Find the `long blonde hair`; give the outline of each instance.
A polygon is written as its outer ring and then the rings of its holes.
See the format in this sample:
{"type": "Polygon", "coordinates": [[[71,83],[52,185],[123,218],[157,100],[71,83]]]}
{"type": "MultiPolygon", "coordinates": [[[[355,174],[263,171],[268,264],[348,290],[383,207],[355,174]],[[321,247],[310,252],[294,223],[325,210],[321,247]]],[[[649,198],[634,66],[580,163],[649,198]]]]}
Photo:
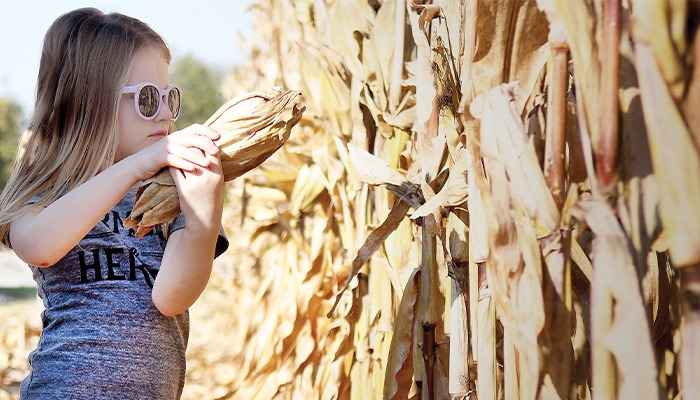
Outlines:
{"type": "Polygon", "coordinates": [[[149,45],[162,49],[165,58],[169,63],[171,56],[167,46],[161,37],[146,24],[136,19],[117,13],[106,14],[94,8],[85,8],[69,12],[59,17],[48,30],[44,39],[37,84],[35,110],[28,127],[20,141],[13,171],[0,197],[0,243],[10,248],[9,224],[22,214],[30,199],[40,194],[36,207],[44,207],[93,177],[104,167],[115,163],[117,115],[122,88],[126,83],[132,62],[139,50],[149,45]]]}

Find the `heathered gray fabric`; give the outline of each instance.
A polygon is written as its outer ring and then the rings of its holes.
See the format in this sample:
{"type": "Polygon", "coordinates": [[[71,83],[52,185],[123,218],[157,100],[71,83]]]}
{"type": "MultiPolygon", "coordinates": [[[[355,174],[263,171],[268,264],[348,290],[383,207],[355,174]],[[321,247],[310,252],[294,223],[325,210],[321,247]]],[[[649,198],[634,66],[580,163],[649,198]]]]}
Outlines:
{"type": "MultiPolygon", "coordinates": [[[[122,222],[133,208],[135,187],[125,197],[80,243],[55,265],[47,268],[30,267],[46,310],[42,313],[43,330],[36,350],[30,354],[31,372],[21,385],[21,399],[178,399],[181,395],[185,378],[185,353],[189,332],[189,318],[188,311],[173,317],[165,317],[156,309],[151,299],[152,286],[161,262],[165,243],[161,229],[154,230],[140,240],[135,239],[134,232],[124,228],[122,222]]],[[[217,257],[229,246],[222,229],[217,245],[217,257]]],[[[170,227],[170,233],[185,226],[181,215],[170,227]]]]}

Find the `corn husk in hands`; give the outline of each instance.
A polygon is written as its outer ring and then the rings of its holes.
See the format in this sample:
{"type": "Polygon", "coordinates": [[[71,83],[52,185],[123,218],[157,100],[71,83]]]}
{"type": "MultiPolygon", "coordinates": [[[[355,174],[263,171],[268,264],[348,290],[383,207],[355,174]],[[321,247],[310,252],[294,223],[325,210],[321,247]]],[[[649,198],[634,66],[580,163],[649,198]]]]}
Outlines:
{"type": "MultiPolygon", "coordinates": [[[[297,103],[301,91],[274,88],[266,91],[253,91],[235,98],[221,106],[204,124],[216,130],[221,136],[215,143],[219,148],[225,181],[231,181],[259,165],[279,149],[290,136],[291,128],[299,122],[305,107],[297,103]]],[[[179,201],[176,187],[167,167],[151,178],[143,181],[137,192],[134,208],[125,222],[125,226],[136,230],[137,237],[141,238],[155,226],[170,221],[180,213],[179,201]]]]}

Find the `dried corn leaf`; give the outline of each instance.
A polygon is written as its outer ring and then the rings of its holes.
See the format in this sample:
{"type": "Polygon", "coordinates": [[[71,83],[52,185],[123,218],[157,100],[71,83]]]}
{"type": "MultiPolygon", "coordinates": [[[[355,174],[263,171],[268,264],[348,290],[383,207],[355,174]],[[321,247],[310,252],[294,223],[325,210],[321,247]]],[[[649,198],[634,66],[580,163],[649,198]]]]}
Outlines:
{"type": "Polygon", "coordinates": [[[676,102],[680,102],[685,92],[688,70],[685,64],[685,60],[687,44],[688,1],[633,1],[633,24],[632,28],[635,42],[643,42],[648,44],[658,64],[659,71],[673,98],[676,102]]]}
{"type": "Polygon", "coordinates": [[[412,83],[416,88],[416,119],[414,122],[413,130],[417,133],[419,140],[425,140],[428,122],[433,112],[433,104],[436,92],[435,85],[435,78],[431,68],[431,49],[428,40],[428,35],[421,30],[420,14],[416,12],[409,12],[408,14],[412,35],[417,47],[416,60],[411,63],[413,78],[412,83]]]}
{"type": "Polygon", "coordinates": [[[560,216],[540,168],[536,154],[532,146],[528,141],[525,128],[522,120],[517,112],[514,100],[517,94],[517,84],[510,84],[500,86],[490,91],[487,96],[476,99],[472,106],[472,114],[482,117],[482,152],[482,156],[486,159],[494,158],[504,163],[514,193],[513,198],[524,211],[535,223],[540,236],[547,235],[557,229],[560,216]]]}
{"type": "Polygon", "coordinates": [[[335,125],[343,132],[350,132],[352,128],[352,120],[349,112],[351,108],[350,102],[351,96],[350,88],[347,82],[347,71],[342,58],[331,48],[316,42],[314,43],[307,43],[297,49],[302,53],[299,59],[302,80],[306,88],[305,95],[312,102],[314,109],[331,117],[335,125]]]}
{"type": "Polygon", "coordinates": [[[591,314],[593,331],[591,344],[594,349],[593,366],[595,387],[600,390],[600,396],[609,393],[602,382],[613,377],[601,375],[600,371],[605,371],[604,361],[597,357],[601,350],[607,350],[614,355],[620,377],[619,392],[614,394],[620,398],[658,398],[657,371],[648,322],[639,285],[639,279],[631,256],[628,250],[627,240],[618,224],[610,222],[616,220],[613,210],[605,203],[601,201],[580,202],[574,212],[579,219],[586,221],[596,236],[593,243],[592,258],[594,270],[592,298],[594,302],[591,314]],[[596,293],[609,293],[612,301],[605,303],[604,296],[595,297],[596,293]]]}
{"type": "Polygon", "coordinates": [[[396,200],[387,218],[378,228],[371,232],[357,254],[352,263],[352,268],[350,273],[344,286],[336,296],[336,300],[328,315],[329,319],[340,301],[343,294],[349,286],[351,281],[360,270],[363,265],[368,262],[371,256],[376,252],[386,239],[399,225],[407,213],[409,208],[409,204],[400,200],[396,200]]]}
{"type": "Polygon", "coordinates": [[[503,85],[491,90],[486,96],[475,99],[471,107],[471,114],[481,119],[480,145],[485,167],[486,177],[479,172],[475,173],[476,182],[482,193],[488,225],[489,251],[486,273],[497,311],[505,329],[515,344],[520,358],[521,383],[519,397],[524,398],[535,398],[538,390],[536,381],[542,367],[538,338],[545,322],[542,288],[542,273],[541,256],[538,236],[553,229],[558,214],[537,162],[533,149],[527,147],[522,121],[513,108],[513,85],[503,85]]]}
{"type": "Polygon", "coordinates": [[[383,185],[402,200],[416,209],[420,207],[424,202],[421,190],[418,185],[412,183],[400,173],[392,168],[384,161],[366,151],[349,144],[348,145],[349,154],[352,165],[352,169],[360,180],[370,185],[383,185]]]}
{"type": "Polygon", "coordinates": [[[337,2],[329,6],[328,14],[329,44],[343,56],[343,64],[347,66],[351,74],[356,77],[363,78],[365,67],[360,59],[360,54],[363,49],[356,38],[357,35],[367,35],[373,25],[374,13],[367,2],[359,0],[348,0],[350,1],[337,2]]]}
{"type": "MultiPolygon", "coordinates": [[[[218,109],[204,124],[218,131],[221,136],[215,143],[219,147],[225,181],[230,181],[262,163],[280,148],[289,137],[291,130],[300,120],[306,107],[296,105],[301,92],[276,88],[265,91],[250,92],[228,102],[218,109]]],[[[168,170],[164,169],[155,176],[142,182],[137,192],[135,205],[130,215],[124,222],[125,226],[137,231],[136,235],[140,238],[155,226],[169,221],[179,214],[179,202],[176,188],[168,170]]]]}
{"type": "Polygon", "coordinates": [[[516,110],[521,112],[549,55],[547,44],[548,28],[545,15],[536,8],[534,0],[523,1],[478,1],[476,23],[476,48],[471,69],[471,76],[461,79],[468,79],[468,91],[463,93],[468,105],[474,97],[502,83],[519,81],[523,95],[516,100],[516,110]]]}
{"type": "Polygon", "coordinates": [[[462,153],[451,168],[446,182],[442,189],[434,196],[428,200],[411,214],[411,219],[415,219],[419,217],[423,217],[433,213],[442,207],[455,206],[461,204],[466,201],[468,192],[467,187],[467,158],[466,154],[462,153]]]}
{"type": "Polygon", "coordinates": [[[370,153],[351,144],[348,144],[349,155],[355,173],[360,180],[370,185],[384,185],[401,186],[409,182],[401,173],[390,167],[387,162],[375,156],[370,153]]]}
{"type": "Polygon", "coordinates": [[[327,179],[318,164],[314,164],[310,166],[304,165],[300,170],[293,189],[290,200],[290,212],[297,216],[300,212],[308,212],[313,205],[315,200],[326,188],[327,179]]]}
{"type": "Polygon", "coordinates": [[[691,136],[662,76],[649,46],[641,41],[635,44],[636,62],[652,161],[657,183],[659,187],[660,215],[669,239],[669,251],[675,265],[679,267],[700,263],[700,184],[697,178],[700,167],[700,157],[693,143],[691,136]]]}

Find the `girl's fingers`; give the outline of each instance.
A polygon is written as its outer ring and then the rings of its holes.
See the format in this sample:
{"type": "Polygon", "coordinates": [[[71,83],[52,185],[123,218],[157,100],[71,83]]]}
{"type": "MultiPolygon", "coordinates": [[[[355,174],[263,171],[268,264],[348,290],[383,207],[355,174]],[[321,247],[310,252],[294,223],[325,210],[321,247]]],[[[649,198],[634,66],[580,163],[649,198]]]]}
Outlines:
{"type": "Polygon", "coordinates": [[[210,169],[214,170],[217,169],[221,169],[222,165],[220,157],[218,155],[206,154],[205,152],[205,155],[208,159],[210,162],[210,169]]]}
{"type": "Polygon", "coordinates": [[[219,149],[213,141],[221,137],[216,131],[208,127],[201,125],[192,125],[182,130],[174,132],[164,138],[166,154],[166,165],[189,173],[196,171],[197,167],[217,173],[221,170],[219,154],[219,149]]]}
{"type": "Polygon", "coordinates": [[[197,148],[207,153],[214,155],[218,154],[219,149],[210,137],[193,134],[188,134],[181,131],[181,133],[170,135],[168,137],[170,140],[180,146],[197,148]]]}
{"type": "Polygon", "coordinates": [[[191,134],[208,138],[212,140],[212,141],[220,139],[220,134],[212,128],[202,125],[198,124],[194,124],[182,130],[178,131],[179,132],[187,134],[191,134]]]}
{"type": "Polygon", "coordinates": [[[167,164],[170,168],[174,168],[179,170],[188,171],[192,171],[196,168],[196,164],[193,163],[179,157],[172,155],[167,155],[167,164]]]}
{"type": "Polygon", "coordinates": [[[208,157],[217,157],[216,155],[212,155],[208,152],[206,152],[198,147],[194,146],[187,146],[186,144],[178,143],[174,143],[170,142],[166,148],[167,155],[181,158],[192,163],[204,167],[208,167],[212,160],[208,157]]]}
{"type": "Polygon", "coordinates": [[[206,139],[205,139],[200,136],[196,140],[198,143],[196,147],[197,147],[203,151],[211,155],[216,155],[219,153],[219,149],[213,141],[206,139]]]}
{"type": "Polygon", "coordinates": [[[200,125],[195,125],[197,126],[196,133],[198,135],[207,137],[212,140],[217,140],[220,138],[220,134],[218,132],[211,128],[206,126],[200,125]]]}
{"type": "Polygon", "coordinates": [[[206,170],[211,170],[212,172],[219,173],[222,169],[220,158],[216,155],[212,155],[193,148],[177,147],[168,152],[167,159],[168,165],[173,167],[180,168],[187,171],[193,171],[196,167],[200,167],[206,170]]]}

